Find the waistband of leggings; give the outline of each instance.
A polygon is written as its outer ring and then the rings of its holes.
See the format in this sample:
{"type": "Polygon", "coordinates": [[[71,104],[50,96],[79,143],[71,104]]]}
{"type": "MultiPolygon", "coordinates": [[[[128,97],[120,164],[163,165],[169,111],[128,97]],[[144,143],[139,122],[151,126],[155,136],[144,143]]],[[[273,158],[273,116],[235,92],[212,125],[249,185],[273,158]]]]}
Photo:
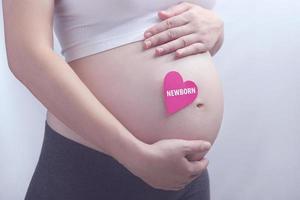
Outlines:
{"type": "Polygon", "coordinates": [[[48,124],[47,120],[45,120],[44,137],[42,148],[42,154],[44,150],[45,151],[49,151],[52,150],[52,153],[54,150],[57,154],[61,155],[66,154],[76,154],[80,157],[93,157],[98,159],[105,160],[111,162],[117,162],[113,157],[104,153],[91,148],[84,145],[68,138],[64,136],[55,130],[48,124]],[[57,151],[60,150],[60,152],[57,151]]]}

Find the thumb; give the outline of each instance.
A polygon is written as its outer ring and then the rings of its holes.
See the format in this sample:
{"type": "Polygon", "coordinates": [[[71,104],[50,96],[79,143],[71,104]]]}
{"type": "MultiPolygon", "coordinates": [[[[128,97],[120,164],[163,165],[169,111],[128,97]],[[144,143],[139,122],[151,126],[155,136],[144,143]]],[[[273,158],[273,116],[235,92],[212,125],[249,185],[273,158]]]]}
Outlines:
{"type": "Polygon", "coordinates": [[[194,153],[203,152],[209,150],[211,146],[211,143],[207,141],[201,140],[186,140],[185,149],[184,151],[185,155],[191,154],[194,153]]]}

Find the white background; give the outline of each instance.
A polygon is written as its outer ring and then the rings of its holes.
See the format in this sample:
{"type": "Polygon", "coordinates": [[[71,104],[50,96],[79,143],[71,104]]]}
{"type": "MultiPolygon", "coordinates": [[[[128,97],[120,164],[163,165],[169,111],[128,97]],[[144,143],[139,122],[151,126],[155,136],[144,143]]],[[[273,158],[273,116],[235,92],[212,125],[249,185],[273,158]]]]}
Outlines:
{"type": "MultiPolygon", "coordinates": [[[[250,1],[228,0],[226,1],[218,1],[215,9],[224,20],[226,29],[224,46],[217,56],[215,56],[215,61],[223,83],[225,98],[225,106],[224,119],[220,134],[208,156],[210,161],[209,168],[212,200],[300,200],[300,63],[300,2],[296,0],[256,0],[250,1]]],[[[39,155],[44,132],[45,109],[17,79],[9,72],[6,60],[3,32],[3,22],[1,17],[0,88],[0,200],[14,200],[23,199],[39,155]]],[[[61,50],[56,40],[55,51],[61,50]]]]}

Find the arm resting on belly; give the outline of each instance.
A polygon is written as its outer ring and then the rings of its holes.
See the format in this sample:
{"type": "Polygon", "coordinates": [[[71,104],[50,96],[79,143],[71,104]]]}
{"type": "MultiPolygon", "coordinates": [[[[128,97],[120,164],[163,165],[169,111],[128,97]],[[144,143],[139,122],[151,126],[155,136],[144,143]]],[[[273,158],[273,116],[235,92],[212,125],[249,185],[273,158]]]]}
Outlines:
{"type": "MultiPolygon", "coordinates": [[[[57,55],[49,49],[36,49],[35,53],[24,47],[27,59],[23,59],[21,64],[11,66],[11,69],[15,75],[47,109],[65,124],[88,141],[94,144],[105,153],[115,157],[126,149],[131,148],[142,142],[135,138],[95,97],[83,82],[79,78],[73,70],[57,55]]],[[[20,60],[20,57],[15,58],[20,60]]]]}
{"type": "Polygon", "coordinates": [[[8,61],[10,69],[16,78],[52,113],[66,125],[86,139],[94,144],[104,152],[114,157],[118,157],[126,156],[121,154],[132,152],[143,143],[136,138],[106,109],[80,79],[68,64],[58,55],[52,49],[53,40],[52,35],[52,17],[54,1],[12,1],[3,1],[6,49],[8,61]]]}

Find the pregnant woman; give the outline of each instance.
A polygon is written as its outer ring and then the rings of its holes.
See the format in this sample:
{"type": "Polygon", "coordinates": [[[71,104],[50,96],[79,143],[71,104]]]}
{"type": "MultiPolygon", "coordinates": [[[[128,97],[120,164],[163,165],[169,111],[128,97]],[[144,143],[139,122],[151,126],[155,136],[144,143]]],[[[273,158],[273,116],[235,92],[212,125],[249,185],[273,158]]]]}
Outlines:
{"type": "MultiPolygon", "coordinates": [[[[156,1],[120,0],[103,1],[45,0],[41,1],[27,0],[4,0],[3,4],[6,46],[9,66],[12,72],[47,109],[47,118],[45,122],[45,135],[39,160],[27,191],[25,199],[38,199],[139,200],[206,200],[210,198],[208,170],[208,160],[204,157],[215,140],[221,125],[223,113],[223,96],[220,80],[211,58],[220,48],[223,38],[223,23],[210,9],[214,2],[207,0],[199,0],[184,2],[173,0],[156,1]],[[179,84],[193,83],[196,89],[190,93],[198,92],[188,103],[171,113],[167,109],[169,103],[163,90],[168,72],[180,74],[179,84]],[[53,51],[53,27],[61,46],[64,59],[53,51]]],[[[181,92],[171,90],[167,93],[180,104],[178,96],[185,95],[181,92]]]]}

